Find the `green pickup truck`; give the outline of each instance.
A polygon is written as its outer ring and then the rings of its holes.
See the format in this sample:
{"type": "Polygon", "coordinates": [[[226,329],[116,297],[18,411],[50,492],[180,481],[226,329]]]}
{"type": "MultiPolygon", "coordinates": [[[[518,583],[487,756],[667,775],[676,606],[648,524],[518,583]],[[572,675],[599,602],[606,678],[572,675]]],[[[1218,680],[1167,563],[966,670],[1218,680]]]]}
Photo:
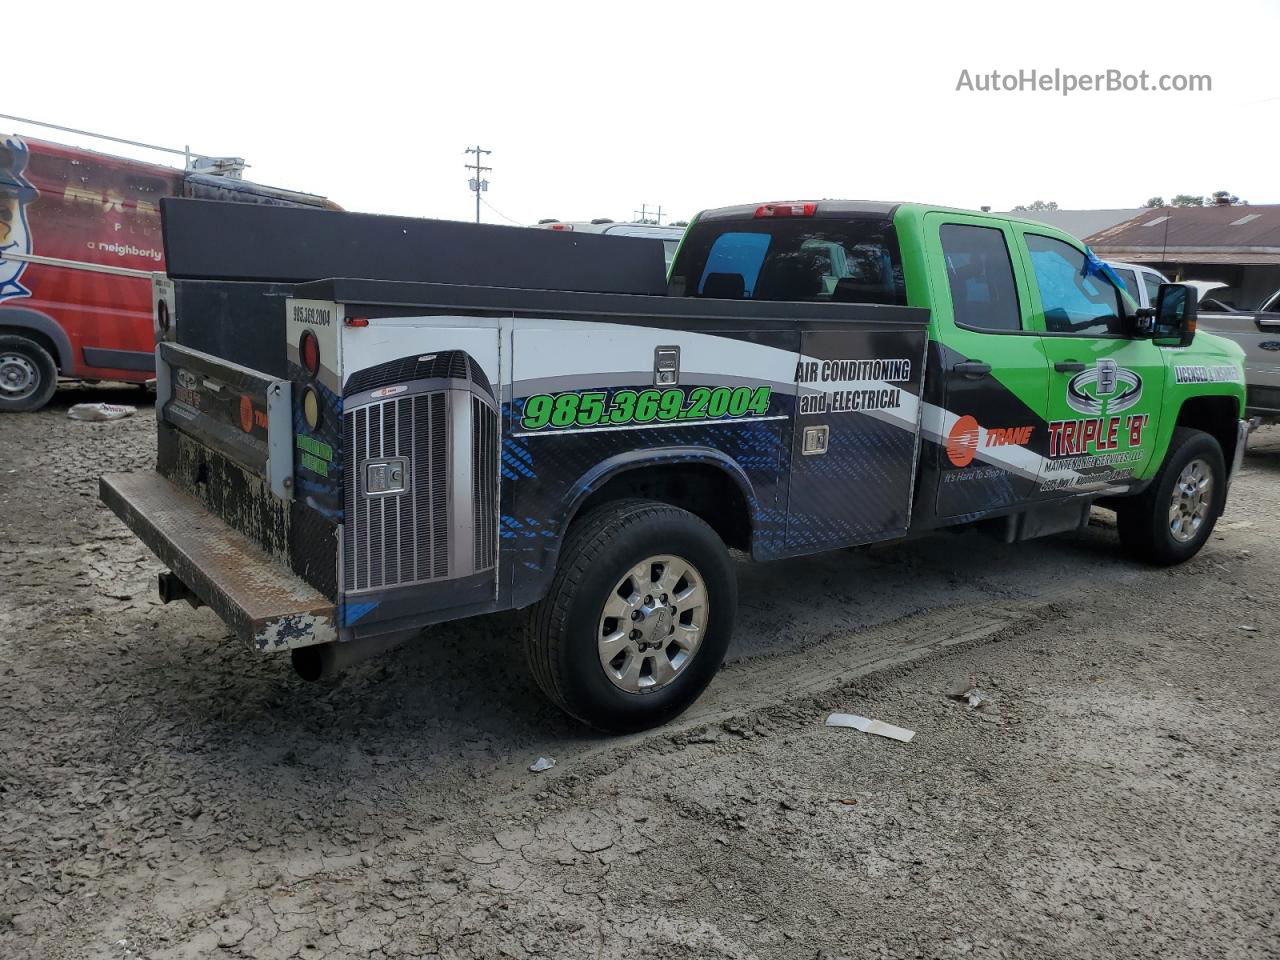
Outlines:
{"type": "Polygon", "coordinates": [[[705,211],[688,228],[667,274],[658,242],[337,213],[164,201],[162,207],[170,284],[157,284],[157,473],[103,477],[102,497],[173,570],[161,577],[162,597],[211,605],[254,650],[289,652],[303,677],[320,677],[444,621],[513,608],[529,609],[524,649],[536,682],[565,711],[604,730],[638,729],[672,717],[699,696],[723,660],[733,627],[737,585],[729,547],[768,561],[976,523],[1009,543],[1083,528],[1095,504],[1116,511],[1121,544],[1142,560],[1165,565],[1193,557],[1211,534],[1246,446],[1242,350],[1196,329],[1196,298],[1185,285],[1162,285],[1154,307],[1139,309],[1110,270],[1075,238],[1038,223],[925,205],[835,201],[755,204],[705,211]]]}

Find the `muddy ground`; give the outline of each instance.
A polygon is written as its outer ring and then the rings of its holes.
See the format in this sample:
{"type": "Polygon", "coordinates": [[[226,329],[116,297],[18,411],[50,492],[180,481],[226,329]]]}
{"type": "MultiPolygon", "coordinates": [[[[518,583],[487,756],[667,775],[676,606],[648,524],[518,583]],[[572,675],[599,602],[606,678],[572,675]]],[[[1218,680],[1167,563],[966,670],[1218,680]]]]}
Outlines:
{"type": "Polygon", "coordinates": [[[1280,428],[1258,433],[1216,535],[1197,559],[1173,571],[1143,568],[1118,555],[1111,515],[1099,511],[1086,534],[1007,547],[971,534],[741,569],[740,634],[729,664],[696,708],[668,729],[607,740],[576,727],[544,702],[524,673],[514,615],[453,624],[328,686],[303,684],[281,659],[261,658],[232,643],[213,614],[153,600],[156,562],[95,499],[100,471],[148,468],[153,445],[151,408],[128,421],[89,425],[64,418],[72,401],[143,399],[133,390],[62,390],[46,412],[0,419],[0,958],[401,957],[497,958],[1262,957],[1280,954],[1280,549],[1280,428]],[[862,713],[918,731],[910,745],[821,725],[829,710],[862,713]],[[972,679],[992,700],[976,710],[945,695],[972,679]],[[542,755],[558,760],[549,773],[526,770],[542,755]]]}

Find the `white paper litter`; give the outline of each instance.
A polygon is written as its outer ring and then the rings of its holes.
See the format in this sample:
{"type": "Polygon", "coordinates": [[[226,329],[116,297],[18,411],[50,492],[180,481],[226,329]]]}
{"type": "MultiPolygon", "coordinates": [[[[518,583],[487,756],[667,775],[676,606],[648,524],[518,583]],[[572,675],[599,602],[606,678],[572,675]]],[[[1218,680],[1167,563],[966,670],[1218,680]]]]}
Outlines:
{"type": "Polygon", "coordinates": [[[970,708],[976,708],[990,702],[991,698],[982,691],[976,687],[971,687],[962,695],[970,708]]]}
{"type": "Polygon", "coordinates": [[[67,412],[68,418],[85,421],[105,421],[122,419],[136,414],[137,408],[132,406],[103,403],[86,403],[73,405],[67,412]]]}
{"type": "Polygon", "coordinates": [[[915,734],[913,731],[876,720],[856,715],[837,713],[831,713],[825,721],[825,726],[851,728],[859,731],[905,742],[911,742],[915,734]]]}
{"type": "Polygon", "coordinates": [[[532,772],[542,772],[555,766],[556,762],[555,758],[539,757],[528,769],[532,772]]]}

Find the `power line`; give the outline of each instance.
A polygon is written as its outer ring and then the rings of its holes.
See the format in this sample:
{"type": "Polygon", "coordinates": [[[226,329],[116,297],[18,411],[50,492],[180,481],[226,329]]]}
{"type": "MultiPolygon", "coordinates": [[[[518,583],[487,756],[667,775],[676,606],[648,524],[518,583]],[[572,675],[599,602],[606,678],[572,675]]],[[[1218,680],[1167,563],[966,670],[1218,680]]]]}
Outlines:
{"type": "Polygon", "coordinates": [[[473,172],[474,176],[469,180],[469,187],[475,193],[476,203],[476,223],[480,223],[481,191],[488,191],[488,181],[483,178],[483,173],[492,171],[492,167],[482,165],[483,156],[489,155],[493,152],[478,146],[465,148],[464,154],[475,154],[475,161],[464,166],[473,172]]]}
{"type": "Polygon", "coordinates": [[[482,200],[483,205],[499,216],[511,223],[518,226],[526,226],[524,222],[512,218],[499,210],[486,200],[482,200]]]}

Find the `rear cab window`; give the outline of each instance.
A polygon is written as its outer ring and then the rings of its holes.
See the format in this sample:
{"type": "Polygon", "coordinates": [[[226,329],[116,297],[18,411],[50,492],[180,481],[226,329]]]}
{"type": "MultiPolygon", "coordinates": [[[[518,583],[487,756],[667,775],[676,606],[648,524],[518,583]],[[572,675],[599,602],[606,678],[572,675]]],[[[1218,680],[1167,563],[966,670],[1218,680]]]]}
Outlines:
{"type": "Polygon", "coordinates": [[[899,245],[891,219],[877,217],[839,216],[748,219],[714,219],[695,223],[686,234],[672,278],[673,294],[704,298],[907,305],[899,245]]]}

